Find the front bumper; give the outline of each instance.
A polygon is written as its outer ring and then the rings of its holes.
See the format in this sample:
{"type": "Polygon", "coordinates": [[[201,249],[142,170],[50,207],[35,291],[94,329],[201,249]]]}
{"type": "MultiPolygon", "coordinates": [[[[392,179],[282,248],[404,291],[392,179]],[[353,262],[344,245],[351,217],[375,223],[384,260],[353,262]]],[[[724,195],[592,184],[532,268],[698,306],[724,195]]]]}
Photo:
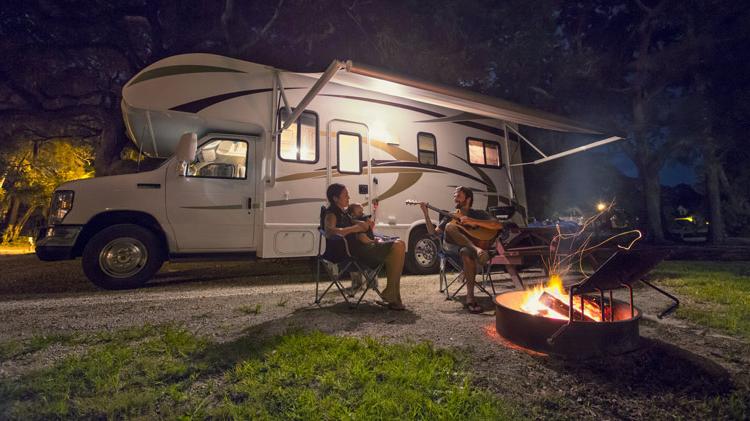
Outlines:
{"type": "Polygon", "coordinates": [[[71,259],[75,257],[74,252],[74,248],[77,239],[83,227],[79,225],[57,225],[46,229],[44,233],[44,237],[37,241],[36,250],[36,254],[39,259],[45,261],[51,261],[71,259]]]}

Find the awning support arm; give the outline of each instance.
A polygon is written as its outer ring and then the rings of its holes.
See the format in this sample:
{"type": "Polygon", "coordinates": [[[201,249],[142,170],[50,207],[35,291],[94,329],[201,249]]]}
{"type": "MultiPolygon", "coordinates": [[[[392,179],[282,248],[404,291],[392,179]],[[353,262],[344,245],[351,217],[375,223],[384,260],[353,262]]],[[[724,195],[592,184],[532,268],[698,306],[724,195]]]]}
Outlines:
{"type": "MultiPolygon", "coordinates": [[[[346,68],[351,65],[349,61],[345,62],[338,60],[334,60],[328,67],[326,70],[310,89],[295,108],[291,115],[280,129],[275,135],[291,126],[300,116],[309,104],[322,89],[333,77],[338,71],[346,68]]],[[[282,97],[286,96],[281,89],[282,97]]]]}
{"type": "Polygon", "coordinates": [[[548,156],[547,155],[543,153],[540,149],[529,140],[525,137],[517,130],[511,126],[508,126],[506,123],[505,127],[513,132],[518,136],[524,141],[541,155],[546,158],[548,156]]]}
{"type": "Polygon", "coordinates": [[[275,76],[277,85],[284,104],[284,107],[288,114],[292,114],[288,99],[287,99],[282,81],[280,77],[279,72],[275,72],[274,75],[275,76]]]}
{"type": "Polygon", "coordinates": [[[555,154],[530,162],[515,164],[510,165],[515,166],[529,165],[531,164],[536,165],[560,158],[566,156],[581,152],[600,146],[619,140],[621,140],[624,138],[617,136],[613,136],[605,139],[594,142],[571,149],[555,154]]]}

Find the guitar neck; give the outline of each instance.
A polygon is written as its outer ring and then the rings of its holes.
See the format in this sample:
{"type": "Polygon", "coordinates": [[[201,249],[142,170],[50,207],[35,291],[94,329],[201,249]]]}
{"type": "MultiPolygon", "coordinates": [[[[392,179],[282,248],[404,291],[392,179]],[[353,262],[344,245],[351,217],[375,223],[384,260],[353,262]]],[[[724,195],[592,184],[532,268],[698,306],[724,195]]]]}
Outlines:
{"type": "Polygon", "coordinates": [[[432,210],[442,215],[450,218],[454,218],[454,215],[447,211],[440,209],[428,204],[427,207],[427,208],[432,210]]]}

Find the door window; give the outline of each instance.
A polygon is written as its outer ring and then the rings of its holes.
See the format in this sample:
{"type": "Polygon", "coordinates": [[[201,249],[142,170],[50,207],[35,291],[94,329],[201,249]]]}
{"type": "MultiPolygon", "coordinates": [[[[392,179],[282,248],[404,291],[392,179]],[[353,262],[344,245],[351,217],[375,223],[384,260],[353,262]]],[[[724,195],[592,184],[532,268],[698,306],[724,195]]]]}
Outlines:
{"type": "Polygon", "coordinates": [[[188,165],[187,174],[188,177],[232,179],[247,179],[248,145],[246,141],[240,140],[214,139],[204,144],[197,150],[195,160],[188,165]]]}
{"type": "Polygon", "coordinates": [[[361,174],[362,172],[361,164],[362,154],[362,138],[360,134],[345,132],[337,132],[338,158],[338,173],[355,174],[361,174]]]}

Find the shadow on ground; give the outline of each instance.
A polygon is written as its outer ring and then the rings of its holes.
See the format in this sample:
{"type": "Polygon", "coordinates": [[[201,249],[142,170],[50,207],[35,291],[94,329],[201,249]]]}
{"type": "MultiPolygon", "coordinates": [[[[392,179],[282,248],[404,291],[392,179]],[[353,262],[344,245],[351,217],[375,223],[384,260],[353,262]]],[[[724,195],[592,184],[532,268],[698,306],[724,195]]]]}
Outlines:
{"type": "Polygon", "coordinates": [[[578,362],[550,358],[544,363],[547,367],[558,372],[576,377],[584,384],[595,385],[599,394],[615,394],[619,396],[639,396],[644,397],[668,394],[693,398],[706,398],[725,394],[733,388],[731,377],[727,370],[710,360],[673,345],[658,340],[642,338],[642,347],[636,351],[617,356],[609,356],[578,362]]]}

